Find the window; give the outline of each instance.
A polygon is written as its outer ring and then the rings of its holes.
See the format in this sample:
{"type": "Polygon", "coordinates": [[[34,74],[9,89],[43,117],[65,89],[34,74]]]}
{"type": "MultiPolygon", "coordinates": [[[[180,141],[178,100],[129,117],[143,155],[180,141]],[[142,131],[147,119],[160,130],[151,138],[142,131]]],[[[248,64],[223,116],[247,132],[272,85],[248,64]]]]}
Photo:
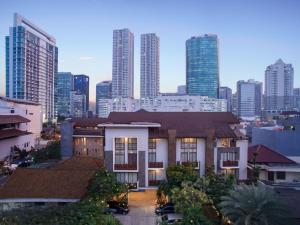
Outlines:
{"type": "Polygon", "coordinates": [[[220,143],[221,141],[221,147],[230,147],[230,139],[226,138],[221,138],[220,143]]]}
{"type": "Polygon", "coordinates": [[[128,138],[128,153],[136,153],[137,151],[137,138],[128,138]]]}
{"type": "Polygon", "coordinates": [[[286,173],[284,172],[276,172],[276,178],[279,180],[285,180],[286,178],[286,173]]]}
{"type": "Polygon", "coordinates": [[[124,164],[125,162],[125,138],[116,138],[115,141],[115,163],[118,164],[124,164]]]}
{"type": "Polygon", "coordinates": [[[195,138],[182,138],[181,141],[181,162],[196,162],[197,160],[197,139],[195,138]]]}
{"type": "Polygon", "coordinates": [[[224,161],[237,161],[238,159],[238,153],[236,152],[225,152],[221,153],[221,160],[224,161]]]}
{"type": "Polygon", "coordinates": [[[132,183],[137,183],[137,173],[130,173],[124,172],[126,173],[118,172],[120,173],[116,173],[117,181],[123,183],[129,183],[134,184],[132,183]]]}
{"type": "Polygon", "coordinates": [[[156,180],[156,171],[154,170],[149,170],[148,175],[148,180],[156,180]]]}
{"type": "Polygon", "coordinates": [[[149,139],[148,142],[148,161],[151,162],[156,162],[156,139],[149,139]]]}

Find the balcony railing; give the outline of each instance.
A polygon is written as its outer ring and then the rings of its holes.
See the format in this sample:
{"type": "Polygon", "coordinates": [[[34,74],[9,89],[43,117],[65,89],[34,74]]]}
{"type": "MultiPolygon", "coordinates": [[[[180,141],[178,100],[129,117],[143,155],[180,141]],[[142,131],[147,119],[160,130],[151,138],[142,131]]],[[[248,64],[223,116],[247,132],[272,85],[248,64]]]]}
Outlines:
{"type": "Polygon", "coordinates": [[[148,168],[163,168],[163,162],[149,162],[148,164],[148,168]]]}
{"type": "Polygon", "coordinates": [[[220,164],[221,168],[238,168],[239,166],[239,161],[237,160],[220,160],[220,164]]]}
{"type": "Polygon", "coordinates": [[[114,170],[137,170],[137,164],[115,164],[114,166],[114,170]]]}
{"type": "Polygon", "coordinates": [[[199,168],[199,164],[201,163],[198,162],[180,162],[181,165],[187,166],[191,166],[195,168],[199,168]]]}
{"type": "Polygon", "coordinates": [[[149,180],[148,183],[149,186],[158,186],[161,182],[161,180],[149,180]]]}

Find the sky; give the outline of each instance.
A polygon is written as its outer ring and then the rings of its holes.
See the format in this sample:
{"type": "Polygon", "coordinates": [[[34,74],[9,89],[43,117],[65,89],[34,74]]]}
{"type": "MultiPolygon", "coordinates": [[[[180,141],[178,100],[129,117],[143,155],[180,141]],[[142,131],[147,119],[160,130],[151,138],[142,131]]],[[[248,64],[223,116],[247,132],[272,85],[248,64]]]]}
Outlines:
{"type": "Polygon", "coordinates": [[[5,37],[13,23],[13,13],[17,12],[51,35],[55,37],[59,52],[58,71],[66,71],[75,74],[85,74],[90,76],[90,100],[95,101],[95,87],[98,82],[111,79],[112,69],[112,37],[114,29],[129,28],[135,37],[135,71],[134,75],[135,83],[135,97],[139,97],[140,62],[140,35],[144,33],[156,33],[160,38],[160,80],[161,92],[175,92],[178,85],[185,84],[185,41],[191,37],[208,33],[217,34],[219,39],[220,81],[222,86],[228,86],[236,90],[236,81],[254,79],[263,82],[265,68],[280,58],[285,62],[293,64],[294,68],[294,86],[300,88],[300,1],[295,0],[179,0],[52,0],[0,0],[0,94],[5,94],[5,37]]]}

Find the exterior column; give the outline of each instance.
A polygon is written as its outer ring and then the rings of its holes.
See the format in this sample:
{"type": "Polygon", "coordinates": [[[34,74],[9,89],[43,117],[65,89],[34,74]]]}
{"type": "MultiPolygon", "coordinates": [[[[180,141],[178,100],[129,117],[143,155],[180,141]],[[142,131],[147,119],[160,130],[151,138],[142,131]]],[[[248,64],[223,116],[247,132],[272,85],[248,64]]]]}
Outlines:
{"type": "Polygon", "coordinates": [[[138,165],[139,163],[138,167],[139,171],[138,169],[138,175],[139,187],[145,187],[146,183],[146,170],[145,166],[146,168],[145,162],[146,164],[146,152],[144,151],[139,151],[138,154],[139,154],[138,161],[138,165]]]}
{"type": "Polygon", "coordinates": [[[168,130],[168,166],[176,165],[176,130],[168,130]]]}
{"type": "Polygon", "coordinates": [[[206,170],[212,166],[214,166],[214,156],[215,138],[215,130],[213,129],[211,129],[207,131],[208,134],[206,139],[205,152],[205,168],[206,170]]]}

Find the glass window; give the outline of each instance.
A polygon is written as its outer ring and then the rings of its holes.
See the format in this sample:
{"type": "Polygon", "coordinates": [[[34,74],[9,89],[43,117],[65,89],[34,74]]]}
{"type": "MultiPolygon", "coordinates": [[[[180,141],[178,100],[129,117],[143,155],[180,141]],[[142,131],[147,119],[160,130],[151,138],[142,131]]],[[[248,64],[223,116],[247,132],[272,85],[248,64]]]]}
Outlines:
{"type": "Polygon", "coordinates": [[[148,179],[151,180],[156,180],[156,171],[154,170],[149,170],[148,175],[148,179]]]}
{"type": "Polygon", "coordinates": [[[125,138],[116,138],[115,141],[115,163],[118,164],[124,164],[125,162],[125,138]]]}
{"type": "Polygon", "coordinates": [[[123,183],[137,183],[137,173],[132,173],[122,172],[118,172],[117,174],[116,172],[117,181],[123,183]]]}
{"type": "Polygon", "coordinates": [[[128,153],[136,153],[137,151],[137,138],[128,138],[128,153]]]}
{"type": "Polygon", "coordinates": [[[276,178],[279,180],[285,180],[286,178],[286,173],[284,172],[276,172],[276,178]]]}
{"type": "Polygon", "coordinates": [[[181,141],[181,162],[197,162],[197,139],[195,138],[182,138],[181,141]]]}
{"type": "Polygon", "coordinates": [[[237,161],[238,159],[238,153],[236,152],[225,152],[221,153],[221,160],[224,161],[237,161]]]}
{"type": "Polygon", "coordinates": [[[221,138],[221,147],[230,147],[230,140],[227,138],[221,138]]]}
{"type": "Polygon", "coordinates": [[[154,139],[149,139],[148,142],[148,161],[151,162],[156,162],[156,140],[154,139]]]}

